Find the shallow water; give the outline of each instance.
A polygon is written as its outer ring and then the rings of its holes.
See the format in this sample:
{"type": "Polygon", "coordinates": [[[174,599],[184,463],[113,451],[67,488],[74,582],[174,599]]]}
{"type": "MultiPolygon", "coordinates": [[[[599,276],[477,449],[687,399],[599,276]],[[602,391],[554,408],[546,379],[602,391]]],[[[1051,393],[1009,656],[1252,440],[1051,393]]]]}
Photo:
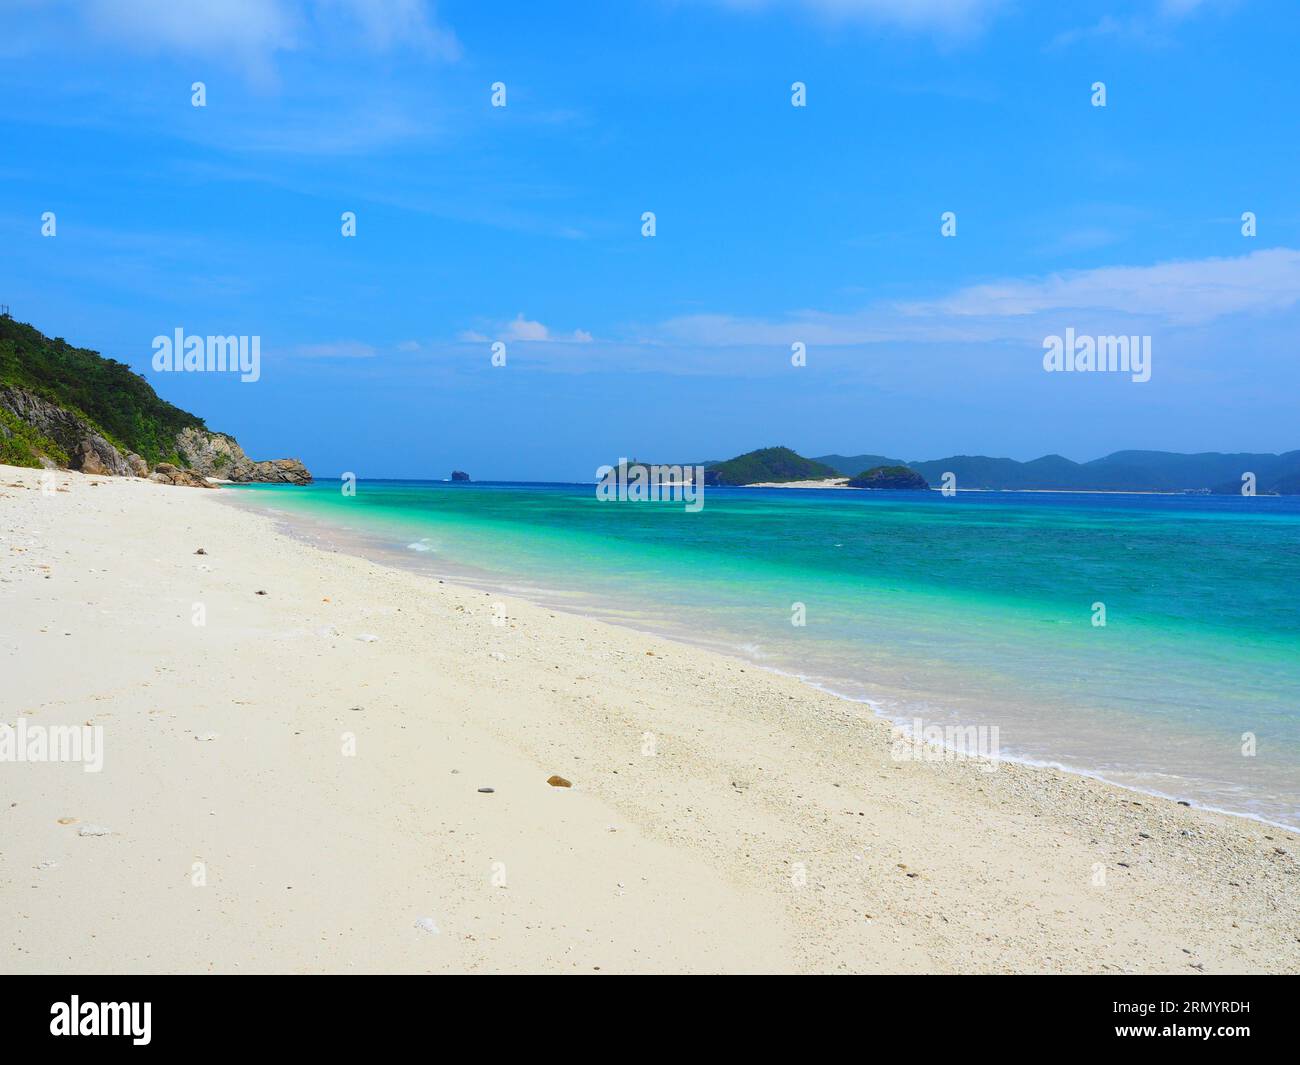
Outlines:
{"type": "Polygon", "coordinates": [[[354,549],[400,559],[405,565],[730,651],[871,704],[896,721],[997,726],[1000,755],[1065,766],[1138,788],[1297,827],[1300,817],[1300,498],[981,493],[909,493],[771,489],[709,489],[703,510],[688,514],[681,503],[599,502],[592,486],[361,481],[354,496],[343,496],[337,485],[241,487],[236,499],[338,530],[354,549]]]}

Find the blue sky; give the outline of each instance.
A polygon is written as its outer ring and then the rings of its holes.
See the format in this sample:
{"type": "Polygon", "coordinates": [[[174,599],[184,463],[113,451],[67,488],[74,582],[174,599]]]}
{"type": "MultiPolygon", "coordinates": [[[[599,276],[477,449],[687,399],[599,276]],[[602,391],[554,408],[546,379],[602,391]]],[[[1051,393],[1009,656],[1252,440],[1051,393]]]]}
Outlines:
{"type": "Polygon", "coordinates": [[[635,0],[553,3],[392,0],[50,0],[8,0],[0,56],[1,301],[19,318],[144,371],[160,394],[237,437],[254,457],[301,456],[319,476],[444,476],[455,466],[481,479],[586,479],[622,454],[677,461],[716,458],[779,442],[811,454],[872,452],[917,459],[962,453],[1090,459],[1122,448],[1283,451],[1299,447],[1300,209],[1296,5],[1264,0],[1148,0],[1067,4],[980,0],[635,0]],[[262,380],[151,371],[151,338],[176,330],[261,336],[262,380]],[[1152,379],[1043,372],[1043,337],[1065,332],[1152,336],[1152,379]],[[357,237],[341,236],[341,212],[357,212],[357,237]],[[791,107],[792,82],[807,84],[807,107],[791,107]],[[940,236],[942,212],[956,212],[957,236],[940,236]],[[807,344],[807,366],[790,365],[791,343],[807,344]],[[507,343],[506,366],[489,364],[494,340],[507,343]],[[507,107],[491,107],[491,84],[506,84],[507,107]],[[1256,213],[1258,236],[1241,235],[1242,212],[1256,213]],[[192,82],[206,83],[207,106],[191,106],[192,82]],[[657,235],[641,236],[643,211],[656,212],[657,235]],[[55,212],[57,236],[41,236],[42,213],[55,212]],[[1106,83],[1106,108],[1091,106],[1095,81],[1106,83]]]}

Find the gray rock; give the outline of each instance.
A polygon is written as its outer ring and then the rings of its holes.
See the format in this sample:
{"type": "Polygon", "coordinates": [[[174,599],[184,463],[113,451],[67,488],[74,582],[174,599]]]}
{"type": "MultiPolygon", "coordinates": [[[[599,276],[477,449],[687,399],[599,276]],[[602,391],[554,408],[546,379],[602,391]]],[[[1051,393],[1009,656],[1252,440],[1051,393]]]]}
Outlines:
{"type": "Polygon", "coordinates": [[[251,460],[234,439],[226,435],[192,427],[183,430],[175,437],[178,450],[190,464],[190,468],[206,476],[242,483],[259,482],[301,484],[311,483],[312,476],[303,463],[297,459],[251,460]]]}
{"type": "Polygon", "coordinates": [[[183,470],[169,463],[159,463],[148,479],[154,482],[179,486],[210,488],[218,487],[207,480],[201,475],[189,470],[183,470]]]}
{"type": "Polygon", "coordinates": [[[62,448],[69,455],[69,468],[91,474],[127,476],[133,475],[132,465],[122,453],[82,418],[31,392],[15,386],[0,387],[0,407],[34,428],[62,448]]]}

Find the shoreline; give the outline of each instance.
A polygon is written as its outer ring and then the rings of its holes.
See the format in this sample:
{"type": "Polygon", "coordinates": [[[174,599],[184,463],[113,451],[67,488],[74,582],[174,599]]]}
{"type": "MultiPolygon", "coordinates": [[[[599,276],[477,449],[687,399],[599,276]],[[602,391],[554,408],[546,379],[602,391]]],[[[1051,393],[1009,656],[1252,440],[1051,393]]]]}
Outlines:
{"type": "Polygon", "coordinates": [[[1082,775],[1007,761],[988,774],[968,760],[892,761],[889,722],[868,709],[746,660],[309,545],[275,530],[275,518],[175,488],[58,472],[59,494],[36,491],[37,471],[0,469],[0,594],[17,605],[1,619],[15,682],[0,719],[105,724],[105,770],[3,765],[9,844],[0,856],[0,893],[18,918],[2,963],[6,971],[734,971],[1152,972],[1300,971],[1292,915],[1300,905],[1294,832],[1141,794],[1082,775]],[[339,755],[339,730],[356,733],[357,757],[339,755]],[[211,872],[203,890],[190,883],[191,865],[201,859],[211,872]],[[87,822],[112,830],[106,838],[77,837],[87,822]],[[206,627],[189,624],[193,603],[207,604],[206,627]],[[547,786],[552,772],[573,781],[572,790],[547,786]],[[434,917],[437,935],[415,924],[434,917]]]}
{"type": "MultiPolygon", "coordinates": [[[[576,604],[558,595],[546,596],[546,589],[516,584],[508,576],[458,567],[439,555],[434,557],[444,567],[434,571],[396,547],[383,547],[381,534],[361,527],[340,524],[306,513],[263,504],[253,496],[246,502],[227,497],[226,502],[272,518],[279,532],[309,546],[336,551],[418,576],[497,596],[521,599],[538,607],[558,611],[576,619],[618,627],[643,636],[670,641],[744,662],[750,667],[795,680],[807,688],[869,710],[879,721],[910,734],[909,726],[916,718],[916,713],[890,714],[878,700],[840,690],[834,682],[793,668],[768,664],[728,641],[709,638],[699,632],[658,624],[650,617],[636,618],[630,611],[615,608],[602,611],[598,604],[576,604]]],[[[1108,771],[1044,756],[1002,751],[993,760],[1081,776],[1139,796],[1159,799],[1226,816],[1240,818],[1290,833],[1300,833],[1300,826],[1244,810],[1220,806],[1197,797],[1194,782],[1184,795],[1108,775],[1108,771]]],[[[976,727],[957,721],[954,728],[976,727]]],[[[1121,768],[1109,771],[1121,776],[1126,770],[1121,768]]]]}

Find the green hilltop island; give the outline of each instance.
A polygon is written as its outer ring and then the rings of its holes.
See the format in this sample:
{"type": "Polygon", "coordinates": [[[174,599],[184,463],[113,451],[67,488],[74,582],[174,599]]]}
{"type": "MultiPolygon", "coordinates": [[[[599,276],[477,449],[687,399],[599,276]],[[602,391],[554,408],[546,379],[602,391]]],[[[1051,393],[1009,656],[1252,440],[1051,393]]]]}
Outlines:
{"type": "Polygon", "coordinates": [[[0,463],[31,468],[68,469],[94,475],[137,477],[174,485],[215,488],[215,482],[309,484],[313,477],[298,459],[251,460],[232,436],[209,430],[202,419],[159,398],[146,379],[123,363],[44,335],[29,325],[0,314],[0,463]]]}
{"type": "Polygon", "coordinates": [[[756,450],[722,462],[704,464],[704,484],[717,486],[782,485],[802,485],[812,481],[832,487],[886,490],[901,490],[928,489],[929,485],[924,477],[907,467],[900,465],[884,465],[863,471],[852,478],[839,469],[823,461],[807,458],[786,447],[777,446],[756,450]]]}
{"type": "Polygon", "coordinates": [[[864,471],[848,479],[847,487],[883,490],[927,490],[931,487],[924,476],[908,467],[900,465],[881,465],[864,471]]]}

